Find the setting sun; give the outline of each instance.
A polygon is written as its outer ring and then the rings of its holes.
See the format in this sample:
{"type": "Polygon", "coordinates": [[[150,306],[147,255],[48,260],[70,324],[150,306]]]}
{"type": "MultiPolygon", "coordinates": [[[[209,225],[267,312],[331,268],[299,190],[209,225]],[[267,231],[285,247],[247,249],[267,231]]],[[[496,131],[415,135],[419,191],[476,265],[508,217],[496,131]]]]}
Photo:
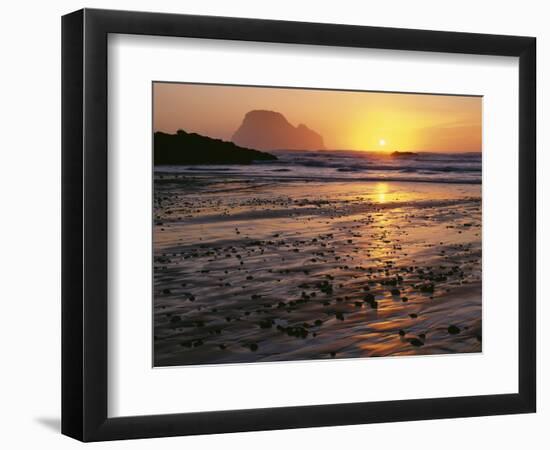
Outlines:
{"type": "Polygon", "coordinates": [[[295,129],[302,124],[322,137],[324,148],[330,150],[357,150],[381,152],[400,151],[445,152],[479,152],[481,148],[481,120],[482,102],[481,97],[351,91],[203,85],[168,83],[154,83],[154,130],[173,133],[180,129],[210,137],[230,141],[241,125],[246,114],[251,111],[262,110],[280,113],[295,129]]]}

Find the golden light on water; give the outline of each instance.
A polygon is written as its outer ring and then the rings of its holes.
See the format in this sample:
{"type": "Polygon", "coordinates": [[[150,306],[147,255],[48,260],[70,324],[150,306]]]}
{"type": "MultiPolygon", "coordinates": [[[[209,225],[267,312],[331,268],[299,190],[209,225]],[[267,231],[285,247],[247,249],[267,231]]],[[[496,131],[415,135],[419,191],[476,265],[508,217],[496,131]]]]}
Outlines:
{"type": "Polygon", "coordinates": [[[385,203],[386,201],[386,193],[387,195],[389,190],[388,188],[388,184],[384,182],[380,182],[375,185],[375,192],[377,200],[380,203],[385,203]]]}

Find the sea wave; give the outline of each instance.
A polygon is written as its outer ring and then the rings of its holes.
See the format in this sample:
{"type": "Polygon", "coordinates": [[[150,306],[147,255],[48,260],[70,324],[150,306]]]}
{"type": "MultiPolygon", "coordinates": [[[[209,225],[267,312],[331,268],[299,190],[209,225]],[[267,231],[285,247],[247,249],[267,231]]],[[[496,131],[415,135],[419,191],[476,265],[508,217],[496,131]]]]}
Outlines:
{"type": "Polygon", "coordinates": [[[351,151],[324,151],[320,152],[302,151],[272,151],[279,158],[275,161],[265,161],[247,165],[217,166],[164,166],[156,167],[156,172],[187,173],[204,173],[228,176],[244,176],[250,178],[293,180],[315,180],[338,181],[346,180],[363,181],[395,181],[457,183],[477,184],[481,183],[482,166],[481,153],[420,153],[405,157],[395,157],[385,154],[351,151]]]}

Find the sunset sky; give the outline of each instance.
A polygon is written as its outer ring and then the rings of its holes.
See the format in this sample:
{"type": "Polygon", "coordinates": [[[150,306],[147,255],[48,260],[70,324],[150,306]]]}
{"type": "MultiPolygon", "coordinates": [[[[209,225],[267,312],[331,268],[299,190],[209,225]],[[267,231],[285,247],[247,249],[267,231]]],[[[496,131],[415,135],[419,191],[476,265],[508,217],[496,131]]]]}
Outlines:
{"type": "Polygon", "coordinates": [[[405,94],[370,92],[226,86],[168,83],[153,83],[154,130],[172,133],[179,129],[229,141],[248,111],[262,109],[280,112],[294,126],[303,124],[322,135],[327,149],[339,149],[381,151],[437,151],[446,152],[469,151],[481,151],[482,131],[482,97],[405,94]]]}

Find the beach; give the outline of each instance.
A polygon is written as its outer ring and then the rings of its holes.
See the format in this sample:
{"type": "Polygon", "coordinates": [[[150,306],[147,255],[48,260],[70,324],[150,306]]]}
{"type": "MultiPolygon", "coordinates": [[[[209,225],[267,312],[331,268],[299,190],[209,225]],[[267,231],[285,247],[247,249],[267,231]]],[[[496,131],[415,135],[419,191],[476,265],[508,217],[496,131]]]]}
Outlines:
{"type": "Polygon", "coordinates": [[[290,163],[276,163],[225,168],[221,167],[154,168],[153,240],[154,264],[154,365],[161,366],[445,354],[480,352],[482,348],[481,313],[481,173],[468,157],[449,163],[422,162],[421,166],[384,159],[378,171],[370,171],[368,176],[356,177],[356,161],[339,166],[330,160],[325,166],[290,163]]]}

